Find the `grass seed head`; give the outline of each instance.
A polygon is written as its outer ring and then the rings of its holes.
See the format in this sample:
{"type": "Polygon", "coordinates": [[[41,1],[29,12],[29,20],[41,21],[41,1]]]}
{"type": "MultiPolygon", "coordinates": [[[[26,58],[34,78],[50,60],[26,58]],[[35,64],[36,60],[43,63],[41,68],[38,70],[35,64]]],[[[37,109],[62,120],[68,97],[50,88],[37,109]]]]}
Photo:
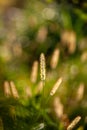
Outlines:
{"type": "Polygon", "coordinates": [[[28,86],[26,86],[25,89],[25,93],[27,97],[32,97],[32,95],[31,88],[28,86]]]}
{"type": "Polygon", "coordinates": [[[84,51],[81,56],[81,60],[83,63],[87,61],[87,51],[84,51]]]}
{"type": "Polygon", "coordinates": [[[51,68],[54,69],[56,68],[58,63],[59,59],[60,50],[59,49],[55,49],[52,56],[50,64],[51,68]]]}
{"type": "Polygon", "coordinates": [[[11,81],[10,84],[12,94],[14,98],[19,98],[18,92],[15,85],[13,81],[11,81]]]}
{"type": "Polygon", "coordinates": [[[79,117],[78,115],[70,124],[67,128],[67,130],[72,130],[81,119],[80,115],[79,117]]]}
{"type": "Polygon", "coordinates": [[[73,54],[75,52],[76,48],[76,36],[75,32],[71,31],[70,33],[69,31],[68,44],[68,50],[70,54],[73,54]]]}
{"type": "Polygon", "coordinates": [[[51,96],[53,96],[56,92],[62,82],[62,78],[59,78],[53,87],[50,93],[51,96]]]}
{"type": "Polygon", "coordinates": [[[43,43],[46,39],[47,37],[48,32],[47,28],[43,26],[44,27],[40,27],[37,34],[36,41],[39,42],[43,43]]]}
{"type": "Polygon", "coordinates": [[[4,84],[4,93],[6,97],[12,96],[11,95],[10,86],[8,81],[5,81],[4,84]]]}
{"type": "Polygon", "coordinates": [[[46,77],[46,68],[45,57],[44,53],[41,53],[40,58],[40,75],[41,81],[45,81],[46,77]]]}
{"type": "Polygon", "coordinates": [[[54,108],[54,111],[57,117],[60,118],[63,116],[64,107],[62,103],[61,102],[59,97],[55,97],[54,100],[53,104],[54,108]]]}
{"type": "Polygon", "coordinates": [[[64,46],[68,48],[68,51],[71,55],[72,54],[75,52],[76,46],[76,35],[74,31],[72,29],[71,31],[65,30],[67,31],[63,31],[61,35],[61,41],[64,46]]]}
{"type": "Polygon", "coordinates": [[[80,83],[79,87],[77,91],[76,100],[78,101],[82,100],[82,99],[84,95],[84,83],[80,83]]]}
{"type": "Polygon", "coordinates": [[[30,78],[32,83],[35,83],[37,81],[38,69],[38,61],[34,61],[33,66],[32,65],[31,77],[30,78]]]}

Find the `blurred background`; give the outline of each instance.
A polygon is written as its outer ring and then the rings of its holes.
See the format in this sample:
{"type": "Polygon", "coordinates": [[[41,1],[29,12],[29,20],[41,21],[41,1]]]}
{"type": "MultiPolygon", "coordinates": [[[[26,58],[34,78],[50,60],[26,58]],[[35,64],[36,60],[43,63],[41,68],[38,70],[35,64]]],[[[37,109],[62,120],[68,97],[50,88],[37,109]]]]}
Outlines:
{"type": "Polygon", "coordinates": [[[87,130],[87,67],[87,0],[24,0],[0,0],[0,87],[0,130],[51,130],[66,130],[71,121],[77,116],[81,116],[81,121],[76,125],[75,130],[87,130]],[[40,80],[40,63],[39,57],[42,52],[44,53],[46,60],[46,79],[44,87],[44,95],[43,92],[43,88],[42,83],[40,80]],[[58,90],[53,97],[50,96],[50,92],[53,87],[57,81],[61,76],[63,80],[58,90]],[[48,102],[41,107],[41,97],[43,102],[44,100],[48,102]],[[44,114],[42,113],[42,109],[44,110],[44,114]]]}

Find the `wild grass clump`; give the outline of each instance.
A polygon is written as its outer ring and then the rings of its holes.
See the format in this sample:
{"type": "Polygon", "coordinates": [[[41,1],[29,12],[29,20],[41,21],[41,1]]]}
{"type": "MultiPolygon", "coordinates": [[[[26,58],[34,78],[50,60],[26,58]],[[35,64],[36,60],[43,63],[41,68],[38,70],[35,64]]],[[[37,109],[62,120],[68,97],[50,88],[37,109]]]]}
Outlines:
{"type": "MultiPolygon", "coordinates": [[[[73,89],[69,88],[72,89],[71,93],[68,87],[72,84],[67,81],[69,77],[65,77],[63,73],[67,73],[74,74],[74,73],[69,72],[69,68],[63,68],[64,71],[60,71],[57,67],[58,62],[53,63],[53,65],[56,64],[54,69],[50,65],[50,75],[48,75],[49,71],[46,67],[46,58],[44,53],[40,53],[40,61],[34,61],[32,67],[30,77],[30,81],[28,78],[28,82],[25,83],[24,79],[21,83],[23,83],[22,86],[24,86],[22,96],[20,92],[21,88],[19,90],[18,87],[17,81],[5,81],[4,84],[4,93],[5,99],[3,100],[3,104],[1,108],[4,108],[6,112],[5,106],[6,108],[5,104],[6,100],[8,102],[7,106],[8,110],[8,112],[7,110],[8,115],[5,115],[5,113],[1,116],[2,122],[4,121],[3,117],[6,116],[7,119],[9,114],[10,118],[10,121],[12,118],[13,122],[13,123],[17,123],[17,124],[13,124],[14,130],[18,129],[18,121],[20,118],[22,122],[26,123],[26,130],[30,129],[31,130],[46,130],[50,129],[57,130],[71,130],[75,127],[76,129],[78,125],[78,123],[81,119],[82,118],[79,111],[74,115],[72,119],[76,118],[71,122],[70,114],[73,114],[73,108],[76,107],[80,106],[80,102],[81,103],[84,96],[84,92],[85,86],[83,82],[80,82],[80,85],[76,84],[77,86],[76,91],[73,96],[73,89]],[[38,78],[39,76],[40,74],[40,79],[38,78]],[[39,68],[40,66],[40,70],[39,72],[39,68]],[[74,97],[75,99],[72,98],[74,97]]],[[[3,127],[4,127],[4,123],[3,122],[3,127]]],[[[22,130],[22,128],[19,129],[22,130]]]]}

